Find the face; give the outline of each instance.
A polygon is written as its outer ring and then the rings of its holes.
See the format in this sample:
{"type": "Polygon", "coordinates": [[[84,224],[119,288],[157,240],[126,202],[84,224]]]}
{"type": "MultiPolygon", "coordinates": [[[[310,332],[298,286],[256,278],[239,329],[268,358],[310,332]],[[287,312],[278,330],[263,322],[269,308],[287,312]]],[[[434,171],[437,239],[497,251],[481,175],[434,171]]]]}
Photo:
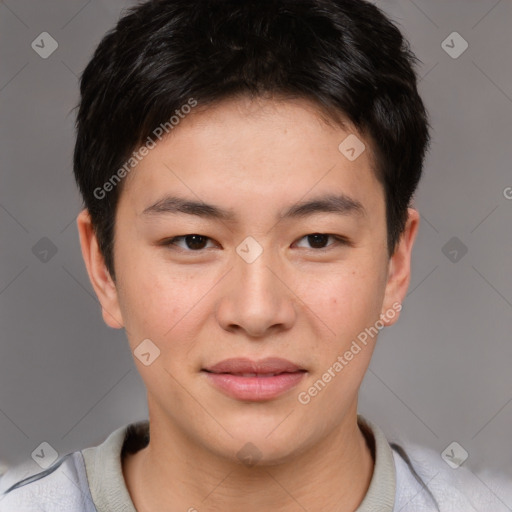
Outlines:
{"type": "Polygon", "coordinates": [[[324,122],[308,101],[245,100],[237,98],[188,116],[138,164],[124,182],[116,217],[114,256],[116,284],[105,270],[85,210],[78,221],[85,262],[103,308],[104,319],[111,327],[125,327],[132,351],[151,354],[134,359],[147,389],[151,425],[170,430],[195,446],[232,459],[250,441],[268,463],[279,462],[315,446],[356,413],[358,391],[381,327],[395,322],[408,284],[410,254],[417,226],[417,213],[412,209],[402,240],[391,260],[387,252],[384,190],[372,171],[369,141],[357,159],[348,159],[338,146],[352,133],[324,122]]]}

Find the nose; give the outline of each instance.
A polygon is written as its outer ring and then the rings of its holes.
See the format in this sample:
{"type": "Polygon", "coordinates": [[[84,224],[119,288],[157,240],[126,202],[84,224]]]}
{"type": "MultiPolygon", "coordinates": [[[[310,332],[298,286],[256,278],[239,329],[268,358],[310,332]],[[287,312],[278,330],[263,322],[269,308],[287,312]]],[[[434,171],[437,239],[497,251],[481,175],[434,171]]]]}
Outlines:
{"type": "Polygon", "coordinates": [[[272,334],[290,329],[296,320],[296,306],[291,284],[286,282],[286,278],[280,269],[277,261],[271,258],[267,249],[254,261],[249,263],[237,255],[234,262],[234,268],[228,275],[216,309],[217,321],[222,328],[230,332],[244,332],[248,337],[260,339],[272,334]]]}

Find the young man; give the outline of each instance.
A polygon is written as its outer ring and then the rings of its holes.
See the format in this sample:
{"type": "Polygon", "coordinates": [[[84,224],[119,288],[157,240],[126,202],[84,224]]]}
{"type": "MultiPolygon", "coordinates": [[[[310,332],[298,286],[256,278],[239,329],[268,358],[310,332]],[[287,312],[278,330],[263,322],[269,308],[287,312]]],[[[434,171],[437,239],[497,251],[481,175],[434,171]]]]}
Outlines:
{"type": "Polygon", "coordinates": [[[107,325],[125,329],[134,360],[147,388],[149,420],[118,428],[101,445],[68,454],[46,470],[19,481],[14,472],[3,477],[0,511],[131,512],[268,510],[344,512],[450,510],[506,510],[485,486],[460,486],[471,474],[461,467],[456,474],[435,453],[389,445],[380,429],[357,413],[357,395],[380,330],[398,319],[410,278],[410,258],[420,216],[409,204],[419,180],[429,139],[427,114],[417,91],[413,56],[397,28],[373,4],[360,0],[276,0],[268,2],[153,0],[132,9],[102,41],[82,77],[74,171],[86,207],[77,218],[83,257],[107,325]]]}

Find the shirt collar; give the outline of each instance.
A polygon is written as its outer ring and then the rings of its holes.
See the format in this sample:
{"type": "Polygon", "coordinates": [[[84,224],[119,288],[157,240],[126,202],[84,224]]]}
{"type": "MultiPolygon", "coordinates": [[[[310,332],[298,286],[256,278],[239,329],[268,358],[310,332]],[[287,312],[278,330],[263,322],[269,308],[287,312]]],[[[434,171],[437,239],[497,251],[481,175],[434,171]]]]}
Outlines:
{"type": "Polygon", "coordinates": [[[389,444],[383,432],[378,426],[366,419],[362,415],[358,415],[358,424],[367,441],[369,447],[374,458],[374,469],[368,490],[362,502],[356,510],[356,512],[392,512],[394,507],[396,490],[396,474],[393,453],[389,444]]]}
{"type": "MultiPolygon", "coordinates": [[[[111,433],[103,443],[96,447],[87,448],[82,450],[92,498],[94,502],[98,512],[136,512],[124,479],[122,469],[122,457],[126,452],[133,453],[146,446],[149,441],[149,421],[145,420],[120,427],[111,433]]],[[[392,450],[384,434],[377,425],[358,415],[357,420],[360,428],[365,437],[374,459],[374,469],[368,490],[356,512],[392,512],[394,507],[396,488],[396,473],[392,450]]]]}

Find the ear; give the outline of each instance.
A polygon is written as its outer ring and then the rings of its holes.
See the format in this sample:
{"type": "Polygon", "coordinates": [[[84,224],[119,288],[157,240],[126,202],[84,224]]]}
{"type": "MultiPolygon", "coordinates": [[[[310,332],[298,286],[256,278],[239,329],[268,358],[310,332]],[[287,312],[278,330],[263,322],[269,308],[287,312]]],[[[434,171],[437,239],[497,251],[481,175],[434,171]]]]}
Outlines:
{"type": "Polygon", "coordinates": [[[395,323],[399,317],[399,313],[402,308],[401,304],[405,298],[410,281],[411,258],[413,245],[416,237],[419,225],[419,215],[418,211],[412,208],[408,208],[408,216],[405,228],[396,247],[394,252],[389,261],[388,272],[388,276],[381,315],[381,319],[385,326],[389,326],[395,323]]]}
{"type": "Polygon", "coordinates": [[[118,299],[117,288],[108,271],[105,265],[103,255],[101,254],[88,209],[84,209],[79,214],[77,218],[77,224],[82,254],[91,283],[102,307],[102,313],[103,319],[107,325],[113,328],[121,328],[124,326],[118,299]]]}

